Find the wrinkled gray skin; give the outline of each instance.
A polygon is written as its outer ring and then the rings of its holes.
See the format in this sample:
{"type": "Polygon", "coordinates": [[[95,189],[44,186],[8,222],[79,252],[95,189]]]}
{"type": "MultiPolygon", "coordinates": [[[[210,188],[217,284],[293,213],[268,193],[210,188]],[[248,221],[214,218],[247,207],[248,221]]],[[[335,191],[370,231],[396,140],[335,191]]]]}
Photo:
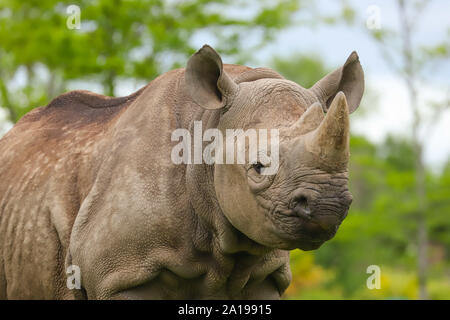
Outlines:
{"type": "Polygon", "coordinates": [[[290,282],[289,249],[313,250],[331,238],[346,215],[351,199],[347,185],[348,139],[349,113],[358,107],[364,88],[363,73],[356,54],[352,54],[343,67],[328,75],[310,89],[305,89],[269,69],[255,69],[234,65],[223,65],[219,56],[211,47],[205,46],[188,61],[187,69],[179,69],[164,74],[133,95],[122,98],[109,98],[82,91],[70,92],[55,99],[47,107],[35,109],[24,117],[0,142],[0,299],[38,299],[161,299],[172,298],[205,299],[215,298],[278,299],[290,282]],[[175,128],[192,128],[193,120],[202,120],[205,128],[275,128],[280,129],[280,168],[274,176],[263,176],[257,167],[249,165],[174,165],[170,157],[175,142],[171,141],[171,134],[175,128]],[[80,266],[82,290],[68,290],[65,269],[70,265],[80,266]]]}

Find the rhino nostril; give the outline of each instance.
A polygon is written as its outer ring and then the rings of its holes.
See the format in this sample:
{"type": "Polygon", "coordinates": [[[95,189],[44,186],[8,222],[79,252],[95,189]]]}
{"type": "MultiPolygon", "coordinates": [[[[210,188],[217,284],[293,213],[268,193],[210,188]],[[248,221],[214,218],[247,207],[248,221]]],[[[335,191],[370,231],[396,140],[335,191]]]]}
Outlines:
{"type": "Polygon", "coordinates": [[[309,219],[311,219],[311,212],[310,208],[308,204],[308,199],[304,196],[303,195],[294,199],[293,204],[293,210],[298,216],[303,217],[309,219]]]}

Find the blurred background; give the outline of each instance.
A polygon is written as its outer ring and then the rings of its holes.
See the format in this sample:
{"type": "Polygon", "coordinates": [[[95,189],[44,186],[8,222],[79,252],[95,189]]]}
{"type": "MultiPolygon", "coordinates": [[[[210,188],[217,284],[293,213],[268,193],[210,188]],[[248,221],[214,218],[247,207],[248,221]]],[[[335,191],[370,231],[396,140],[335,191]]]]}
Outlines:
{"type": "Polygon", "coordinates": [[[287,299],[450,299],[450,18],[450,2],[446,0],[423,1],[405,0],[388,1],[236,0],[209,1],[205,0],[66,0],[0,0],[0,137],[32,108],[48,104],[56,96],[69,90],[84,89],[113,96],[129,95],[165,71],[184,66],[189,56],[207,42],[222,55],[224,62],[271,67],[304,87],[309,87],[327,73],[342,65],[352,51],[357,50],[366,75],[366,92],[360,107],[352,116],[350,185],[354,198],[351,210],[334,239],[313,252],[291,251],[293,282],[283,297],[287,299]]]}

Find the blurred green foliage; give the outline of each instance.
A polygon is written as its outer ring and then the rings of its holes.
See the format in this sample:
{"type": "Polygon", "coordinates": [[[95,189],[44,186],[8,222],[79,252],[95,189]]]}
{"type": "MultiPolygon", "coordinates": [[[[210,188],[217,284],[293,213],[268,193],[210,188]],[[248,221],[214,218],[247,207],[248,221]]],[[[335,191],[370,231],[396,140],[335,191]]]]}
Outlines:
{"type": "Polygon", "coordinates": [[[327,74],[329,70],[326,69],[321,59],[316,54],[304,55],[295,55],[284,57],[273,57],[272,67],[279,72],[286,78],[291,80],[301,85],[306,88],[309,88],[313,86],[317,80],[321,78],[327,74]]]}
{"type": "Polygon", "coordinates": [[[218,1],[202,0],[169,1],[165,0],[80,0],[68,3],[58,0],[1,0],[0,8],[0,105],[8,109],[11,121],[15,122],[32,108],[46,103],[57,95],[65,91],[70,81],[90,81],[100,83],[106,95],[114,95],[118,81],[125,80],[148,82],[159,74],[174,68],[183,66],[188,57],[198,48],[193,46],[193,40],[200,35],[206,36],[218,51],[236,61],[245,53],[239,49],[245,46],[249,52],[260,47],[273,37],[275,31],[291,24],[292,16],[303,2],[296,0],[277,0],[269,1],[247,0],[222,0],[218,1]],[[66,21],[71,18],[71,12],[67,12],[69,5],[78,5],[80,9],[81,29],[69,29],[66,21]],[[10,80],[16,78],[21,73],[25,82],[16,87],[10,80]],[[247,41],[250,35],[252,39],[252,45],[247,41]]]}

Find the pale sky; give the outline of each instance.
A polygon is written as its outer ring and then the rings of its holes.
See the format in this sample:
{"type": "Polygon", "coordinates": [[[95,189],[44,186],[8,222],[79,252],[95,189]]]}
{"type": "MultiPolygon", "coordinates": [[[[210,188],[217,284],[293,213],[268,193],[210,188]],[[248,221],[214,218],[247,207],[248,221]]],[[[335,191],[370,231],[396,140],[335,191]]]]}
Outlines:
{"type": "MultiPolygon", "coordinates": [[[[374,5],[379,8],[381,28],[397,28],[398,22],[395,0],[349,1],[362,21],[352,26],[344,25],[323,25],[313,28],[298,26],[281,31],[277,36],[275,42],[264,50],[255,53],[254,59],[259,64],[251,66],[267,66],[272,56],[288,56],[295,53],[316,53],[332,68],[342,65],[350,53],[356,49],[365,72],[367,86],[378,96],[378,103],[372,106],[368,101],[362,103],[366,108],[374,110],[352,118],[352,129],[354,133],[362,134],[374,142],[381,142],[387,134],[392,133],[406,136],[410,133],[411,114],[408,104],[406,88],[401,80],[383,59],[378,48],[368,36],[365,20],[369,15],[368,8],[374,5]]],[[[450,28],[450,0],[434,0],[421,14],[414,41],[421,45],[431,45],[445,38],[450,28]]],[[[448,110],[432,125],[433,129],[426,138],[425,159],[430,168],[438,168],[450,157],[450,110],[448,110]]],[[[432,71],[426,84],[422,84],[419,91],[420,103],[424,111],[429,100],[443,100],[450,87],[450,62],[445,61],[432,71]]],[[[327,0],[320,0],[318,5],[320,12],[333,14],[337,8],[337,1],[327,0]]],[[[124,83],[118,89],[117,95],[126,95],[135,90],[141,84],[135,85],[124,83]]],[[[12,126],[2,121],[5,117],[4,111],[0,109],[0,136],[12,126]]],[[[194,39],[194,45],[200,47],[205,43],[210,43],[207,38],[200,35],[194,39]]],[[[74,88],[81,88],[101,92],[101,87],[93,87],[91,83],[87,89],[85,83],[74,84],[74,88]]],[[[303,16],[301,11],[298,15],[303,16]]]]}

